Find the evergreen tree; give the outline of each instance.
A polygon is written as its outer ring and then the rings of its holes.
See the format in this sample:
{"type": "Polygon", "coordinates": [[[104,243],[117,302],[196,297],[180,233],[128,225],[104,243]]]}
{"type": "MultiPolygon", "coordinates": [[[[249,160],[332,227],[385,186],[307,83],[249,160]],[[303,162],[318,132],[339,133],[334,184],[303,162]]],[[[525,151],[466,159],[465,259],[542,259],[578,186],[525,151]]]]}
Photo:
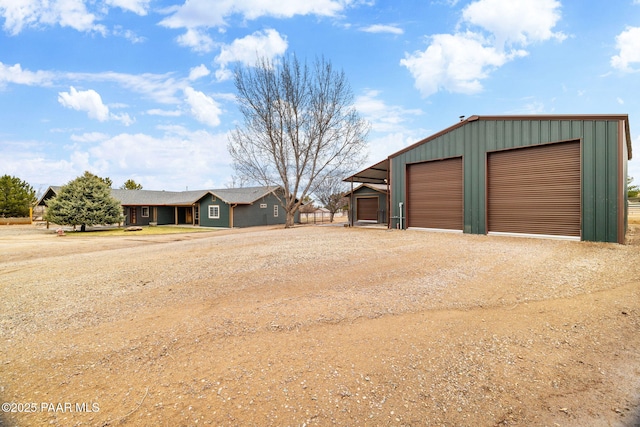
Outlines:
{"type": "Polygon", "coordinates": [[[47,203],[48,208],[45,216],[45,220],[61,225],[80,225],[83,232],[88,225],[107,224],[112,224],[121,222],[123,218],[121,204],[111,196],[111,190],[105,180],[86,171],[83,175],[70,182],[61,188],[59,193],[47,203]]]}
{"type": "Polygon", "coordinates": [[[16,177],[5,175],[0,178],[0,217],[28,217],[30,213],[30,208],[36,203],[36,193],[32,186],[16,177]]]}
{"type": "Polygon", "coordinates": [[[133,179],[128,179],[120,188],[120,189],[131,190],[140,190],[143,188],[141,184],[136,183],[133,179]]]}

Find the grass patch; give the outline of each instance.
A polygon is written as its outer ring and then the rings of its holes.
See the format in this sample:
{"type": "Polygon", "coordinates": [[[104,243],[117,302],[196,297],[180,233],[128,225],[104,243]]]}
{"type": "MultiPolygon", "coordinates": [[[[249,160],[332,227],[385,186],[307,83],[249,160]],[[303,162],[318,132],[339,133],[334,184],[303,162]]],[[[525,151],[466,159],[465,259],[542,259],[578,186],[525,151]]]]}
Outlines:
{"type": "Polygon", "coordinates": [[[64,235],[71,236],[99,237],[106,236],[127,236],[150,235],[179,234],[177,233],[195,233],[211,231],[216,231],[216,229],[210,228],[178,227],[180,226],[157,226],[153,227],[145,226],[140,231],[125,231],[126,227],[121,228],[99,229],[90,229],[84,232],[76,231],[67,231],[64,235]]]}

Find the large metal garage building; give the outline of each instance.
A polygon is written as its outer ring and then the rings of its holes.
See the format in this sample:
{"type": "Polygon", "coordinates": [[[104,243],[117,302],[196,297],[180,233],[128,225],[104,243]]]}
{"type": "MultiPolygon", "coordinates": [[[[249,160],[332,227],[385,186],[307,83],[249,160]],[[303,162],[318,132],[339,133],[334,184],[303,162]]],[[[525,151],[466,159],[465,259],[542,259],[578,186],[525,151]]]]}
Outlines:
{"type": "Polygon", "coordinates": [[[392,155],[387,159],[348,178],[355,182],[388,183],[390,191],[390,227],[443,230],[477,234],[511,234],[624,243],[627,224],[627,193],[626,188],[627,162],[631,157],[631,144],[628,115],[553,115],[549,116],[473,116],[392,155]]]}

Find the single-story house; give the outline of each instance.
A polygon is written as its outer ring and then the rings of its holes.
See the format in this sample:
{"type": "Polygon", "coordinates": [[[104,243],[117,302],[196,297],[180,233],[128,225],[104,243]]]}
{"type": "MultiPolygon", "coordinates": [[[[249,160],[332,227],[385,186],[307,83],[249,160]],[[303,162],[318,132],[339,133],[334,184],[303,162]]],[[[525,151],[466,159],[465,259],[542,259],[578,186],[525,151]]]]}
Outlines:
{"type": "Polygon", "coordinates": [[[344,195],[349,201],[349,207],[354,206],[353,211],[350,207],[350,212],[352,212],[354,221],[363,222],[387,223],[388,220],[387,215],[387,199],[388,189],[386,184],[362,183],[344,195]]]}
{"type": "Polygon", "coordinates": [[[628,115],[531,115],[527,116],[473,116],[391,155],[386,159],[345,179],[349,182],[388,183],[390,187],[390,227],[453,231],[476,234],[501,234],[567,238],[577,240],[624,243],[627,226],[627,163],[632,154],[628,115]]]}
{"type": "MultiPolygon", "coordinates": [[[[125,218],[125,225],[147,225],[152,224],[163,225],[172,224],[195,225],[211,227],[245,227],[262,225],[285,224],[286,214],[275,194],[283,190],[279,187],[248,187],[243,188],[184,191],[164,191],[112,189],[111,193],[122,205],[125,218]]],[[[55,196],[61,187],[52,185],[38,201],[38,205],[45,205],[48,199],[55,196]]],[[[298,213],[295,220],[298,222],[298,213]]]]}

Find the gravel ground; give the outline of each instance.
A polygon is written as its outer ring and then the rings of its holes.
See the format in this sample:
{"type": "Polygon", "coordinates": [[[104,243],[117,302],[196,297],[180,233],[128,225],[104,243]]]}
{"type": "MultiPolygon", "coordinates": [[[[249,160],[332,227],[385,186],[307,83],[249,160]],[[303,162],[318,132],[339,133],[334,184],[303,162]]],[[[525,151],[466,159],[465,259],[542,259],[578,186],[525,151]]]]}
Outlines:
{"type": "Polygon", "coordinates": [[[0,226],[0,402],[11,403],[0,412],[0,425],[181,426],[213,425],[254,426],[396,425],[401,426],[633,426],[640,423],[640,225],[633,225],[626,245],[339,227],[260,228],[162,236],[56,236],[53,231],[31,226],[0,226]]]}

